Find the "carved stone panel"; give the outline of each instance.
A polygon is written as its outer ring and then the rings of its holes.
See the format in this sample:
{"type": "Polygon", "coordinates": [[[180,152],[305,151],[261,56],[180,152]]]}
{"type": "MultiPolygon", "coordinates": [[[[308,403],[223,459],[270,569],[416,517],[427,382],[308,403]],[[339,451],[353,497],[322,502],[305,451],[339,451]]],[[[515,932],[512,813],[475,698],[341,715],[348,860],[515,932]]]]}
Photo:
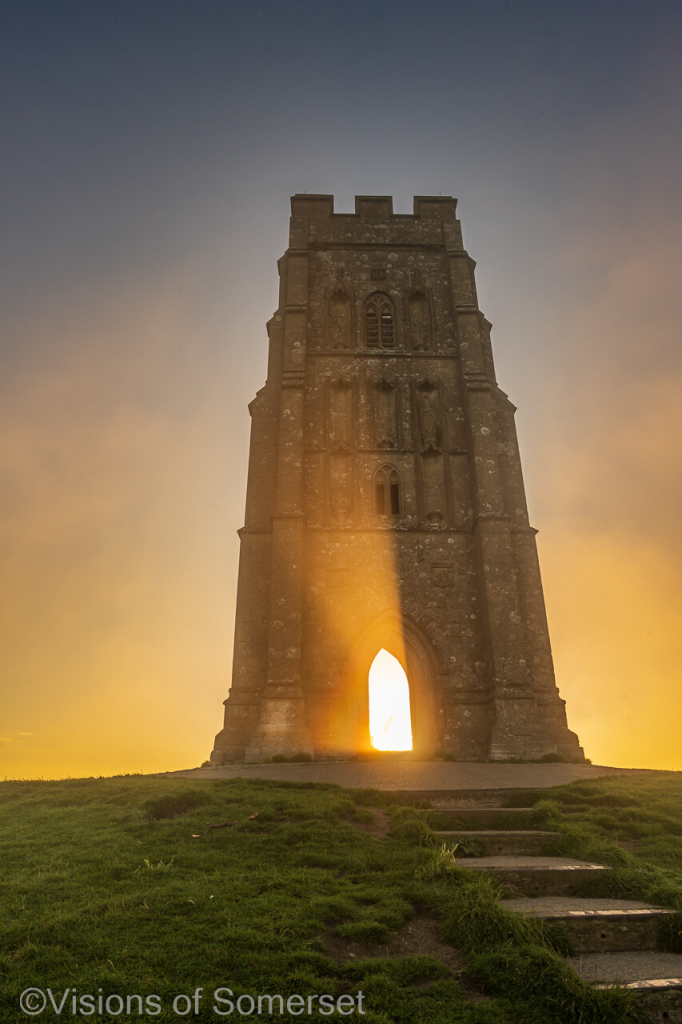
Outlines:
{"type": "Polygon", "coordinates": [[[440,449],[442,441],[442,431],[440,409],[439,394],[437,386],[425,380],[417,388],[418,409],[421,446],[422,450],[433,448],[440,449]]]}
{"type": "Polygon", "coordinates": [[[328,305],[328,346],[333,349],[349,349],[351,345],[351,300],[346,290],[341,288],[330,293],[328,305]]]}
{"type": "Polygon", "coordinates": [[[344,524],[350,519],[353,505],[353,455],[342,447],[330,453],[329,460],[330,486],[329,492],[330,500],[330,508],[333,519],[340,525],[344,524]]]}
{"type": "Polygon", "coordinates": [[[451,563],[437,563],[431,563],[431,578],[434,585],[440,588],[449,588],[453,586],[454,580],[454,569],[451,563]]]}
{"type": "Polygon", "coordinates": [[[342,445],[351,448],[353,440],[353,392],[352,385],[344,379],[331,383],[329,390],[329,421],[328,426],[330,449],[342,445]]]}
{"type": "Polygon", "coordinates": [[[423,351],[430,348],[431,332],[431,322],[428,296],[421,290],[412,293],[409,298],[409,321],[411,344],[413,351],[423,351]]]}
{"type": "Polygon", "coordinates": [[[434,526],[445,524],[447,507],[444,462],[443,454],[433,448],[428,448],[420,457],[422,493],[422,509],[424,518],[427,524],[434,526]]]}
{"type": "Polygon", "coordinates": [[[372,388],[374,443],[377,448],[386,449],[396,448],[398,444],[397,411],[396,392],[394,385],[383,379],[372,388]]]}
{"type": "Polygon", "coordinates": [[[304,460],[304,508],[308,525],[312,527],[321,528],[325,525],[323,496],[325,492],[326,462],[326,456],[322,451],[307,453],[304,460]]]}

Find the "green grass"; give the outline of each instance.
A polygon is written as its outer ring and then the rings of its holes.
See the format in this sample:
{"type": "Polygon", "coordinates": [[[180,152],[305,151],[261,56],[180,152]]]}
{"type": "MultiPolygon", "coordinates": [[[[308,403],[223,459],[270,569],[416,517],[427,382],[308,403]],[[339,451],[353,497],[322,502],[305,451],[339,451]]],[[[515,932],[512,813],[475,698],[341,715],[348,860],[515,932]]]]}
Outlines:
{"type": "Polygon", "coordinates": [[[646,900],[678,911],[678,915],[668,921],[665,939],[666,947],[670,952],[682,952],[682,773],[661,773],[657,776],[627,777],[608,777],[552,788],[550,800],[541,790],[527,796],[535,806],[535,819],[546,828],[562,832],[564,838],[550,851],[606,864],[614,870],[583,883],[575,894],[646,900]]]}
{"type": "MultiPolygon", "coordinates": [[[[566,969],[561,936],[499,908],[494,882],[453,865],[452,854],[427,826],[425,811],[403,806],[388,807],[389,795],[320,785],[285,785],[256,780],[190,782],[147,777],[0,784],[0,1021],[26,1023],[17,998],[27,986],[48,987],[59,997],[68,987],[81,994],[159,995],[165,1010],[159,1015],[72,1015],[70,1001],[60,1016],[48,1011],[36,1020],[182,1020],[170,1008],[175,995],[205,989],[199,1013],[186,1019],[206,1021],[247,1019],[236,1014],[221,1019],[213,1011],[213,989],[227,985],[235,994],[364,995],[364,1020],[372,1024],[610,1024],[640,1020],[627,992],[594,992],[566,969]],[[395,959],[372,957],[336,964],[322,940],[331,933],[340,941],[382,943],[421,913],[438,918],[444,939],[466,954],[469,972],[492,998],[475,1003],[439,959],[425,954],[395,959]],[[389,834],[379,839],[362,831],[370,806],[388,808],[392,822],[389,834]],[[234,827],[212,830],[196,839],[208,822],[238,821],[234,827]]],[[[590,847],[616,859],[618,831],[639,822],[649,858],[657,847],[661,864],[627,853],[618,871],[618,886],[663,894],[667,906],[682,896],[682,859],[672,861],[670,838],[682,833],[682,818],[675,791],[622,806],[630,788],[564,788],[533,812],[534,819],[561,823],[572,851],[590,847]],[[658,847],[650,842],[657,809],[665,824],[658,847]],[[637,808],[640,818],[625,817],[637,808]]],[[[310,1020],[286,1012],[272,1021],[310,1020]]]]}

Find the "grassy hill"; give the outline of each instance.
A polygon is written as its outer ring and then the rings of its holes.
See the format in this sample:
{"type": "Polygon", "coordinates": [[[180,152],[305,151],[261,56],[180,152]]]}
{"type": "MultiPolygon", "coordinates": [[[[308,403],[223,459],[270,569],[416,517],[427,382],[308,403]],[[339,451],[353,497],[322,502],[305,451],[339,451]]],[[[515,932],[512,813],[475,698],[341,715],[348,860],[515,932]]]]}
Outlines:
{"type": "MultiPolygon", "coordinates": [[[[0,1000],[3,1023],[30,1019],[19,1007],[19,995],[32,985],[46,993],[47,1009],[33,1019],[204,1021],[257,1019],[257,995],[282,995],[283,1006],[261,1002],[262,1018],[274,1021],[361,1019],[371,1024],[557,1024],[606,1024],[639,1019],[628,992],[595,992],[574,977],[561,958],[567,938],[500,909],[492,881],[466,871],[428,827],[423,809],[396,804],[392,794],[250,780],[192,782],[150,777],[0,783],[0,1000]],[[207,822],[232,825],[206,830],[207,822]]],[[[599,882],[599,893],[645,899],[682,910],[682,778],[664,773],[654,779],[599,779],[529,795],[529,821],[564,832],[561,852],[607,863],[617,869],[599,882]]],[[[681,949],[680,917],[669,928],[669,949],[681,949]]]]}

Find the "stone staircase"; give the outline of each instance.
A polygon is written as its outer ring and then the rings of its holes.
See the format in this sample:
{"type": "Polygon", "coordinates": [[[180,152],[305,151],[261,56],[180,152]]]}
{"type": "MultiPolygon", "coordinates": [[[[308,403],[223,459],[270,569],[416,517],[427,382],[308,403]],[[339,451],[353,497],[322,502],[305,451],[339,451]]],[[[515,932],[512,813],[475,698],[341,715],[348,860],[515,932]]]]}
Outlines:
{"type": "Polygon", "coordinates": [[[662,924],[674,911],[633,900],[574,896],[580,882],[610,870],[606,866],[552,854],[562,835],[532,828],[533,812],[529,807],[502,807],[502,802],[518,795],[505,790],[473,792],[430,798],[429,823],[445,841],[458,843],[456,855],[460,867],[493,873],[503,884],[508,895],[499,902],[510,911],[530,915],[549,924],[561,924],[569,936],[576,954],[568,960],[584,981],[602,989],[617,984],[636,990],[643,1008],[651,1021],[682,1024],[682,955],[662,952],[660,938],[662,924]]]}

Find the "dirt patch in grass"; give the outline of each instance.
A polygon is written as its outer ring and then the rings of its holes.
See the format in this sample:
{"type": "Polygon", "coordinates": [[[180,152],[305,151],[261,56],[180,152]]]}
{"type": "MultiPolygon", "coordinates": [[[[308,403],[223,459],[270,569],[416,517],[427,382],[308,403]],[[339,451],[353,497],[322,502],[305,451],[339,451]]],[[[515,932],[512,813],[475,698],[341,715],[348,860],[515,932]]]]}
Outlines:
{"type": "Polygon", "coordinates": [[[343,966],[355,960],[378,959],[401,959],[418,956],[428,956],[438,960],[452,971],[470,1001],[481,1002],[490,999],[465,971],[465,959],[463,953],[441,940],[436,919],[427,914],[420,914],[398,931],[391,934],[387,942],[364,942],[339,936],[332,927],[324,930],[322,940],[328,952],[339,966],[343,966]]]}
{"type": "Polygon", "coordinates": [[[639,851],[641,844],[638,840],[632,840],[618,839],[614,840],[618,846],[630,853],[635,854],[639,851]]]}
{"type": "Polygon", "coordinates": [[[188,790],[183,792],[167,794],[144,803],[143,808],[150,818],[157,821],[173,819],[197,808],[204,802],[204,794],[198,790],[188,790]]]}
{"type": "Polygon", "coordinates": [[[336,934],[333,928],[327,928],[321,937],[326,948],[337,964],[345,964],[349,959],[390,958],[401,958],[422,955],[428,955],[438,959],[454,972],[461,972],[464,967],[464,958],[460,952],[440,939],[436,920],[427,915],[419,915],[406,924],[402,929],[391,934],[387,942],[361,942],[355,939],[343,938],[336,934]]]}
{"type": "Polygon", "coordinates": [[[387,834],[391,826],[391,818],[384,810],[377,808],[366,808],[373,815],[370,821],[351,820],[351,824],[363,833],[377,837],[381,837],[387,834]]]}

